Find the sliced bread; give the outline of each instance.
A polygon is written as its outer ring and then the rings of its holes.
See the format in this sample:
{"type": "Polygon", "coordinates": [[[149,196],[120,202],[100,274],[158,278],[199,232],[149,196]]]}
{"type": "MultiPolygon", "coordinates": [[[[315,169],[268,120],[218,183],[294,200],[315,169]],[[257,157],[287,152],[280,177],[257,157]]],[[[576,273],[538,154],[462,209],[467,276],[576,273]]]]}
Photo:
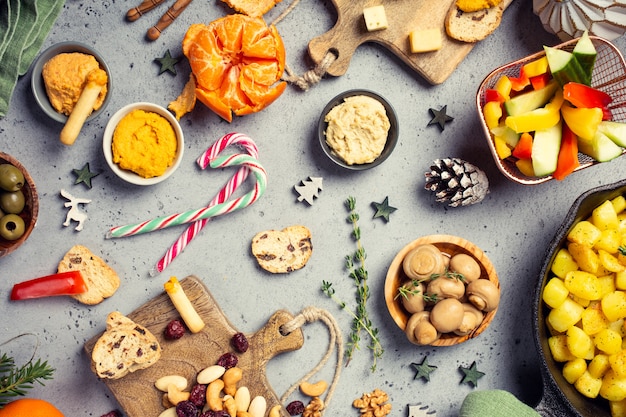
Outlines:
{"type": "Polygon", "coordinates": [[[245,14],[252,17],[261,17],[270,10],[278,3],[283,0],[221,0],[225,3],[231,8],[240,13],[245,14]]]}
{"type": "Polygon", "coordinates": [[[447,34],[452,38],[461,41],[471,43],[477,42],[484,39],[496,30],[500,24],[504,10],[504,2],[492,7],[472,12],[463,12],[454,1],[449,10],[445,19],[445,26],[447,34]]]}
{"type": "Polygon", "coordinates": [[[288,273],[300,269],[306,265],[312,253],[311,232],[307,227],[298,225],[288,227],[281,230],[270,230],[257,233],[252,240],[252,252],[260,266],[267,271],[274,273],[288,273]]]}
{"type": "Polygon", "coordinates": [[[147,329],[123,315],[118,310],[108,314],[105,331],[95,344],[92,353],[92,369],[100,379],[119,379],[131,372],[147,368],[157,362],[161,356],[161,347],[155,336],[147,329]]]}
{"type": "Polygon", "coordinates": [[[58,272],[64,272],[68,271],[79,270],[87,286],[87,292],[71,296],[83,304],[94,305],[113,295],[120,286],[120,279],[116,272],[102,259],[90,251],[87,247],[80,245],[74,245],[64,256],[58,266],[58,272]]]}

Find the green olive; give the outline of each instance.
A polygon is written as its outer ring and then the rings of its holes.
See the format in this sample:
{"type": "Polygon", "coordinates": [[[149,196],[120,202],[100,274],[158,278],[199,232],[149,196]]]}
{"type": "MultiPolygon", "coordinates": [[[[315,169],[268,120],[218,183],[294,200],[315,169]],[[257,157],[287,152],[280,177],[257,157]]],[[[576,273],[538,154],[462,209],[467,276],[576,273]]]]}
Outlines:
{"type": "Polygon", "coordinates": [[[10,214],[18,214],[22,212],[25,206],[25,199],[24,195],[21,190],[13,192],[8,192],[0,193],[0,207],[5,213],[10,214]]]}
{"type": "Polygon", "coordinates": [[[23,236],[25,232],[25,224],[23,219],[19,216],[15,214],[8,214],[0,218],[0,237],[10,241],[16,240],[23,236]]]}
{"type": "Polygon", "coordinates": [[[12,192],[18,190],[22,188],[25,182],[24,175],[19,169],[12,165],[8,163],[0,164],[0,186],[3,190],[12,192]]]}

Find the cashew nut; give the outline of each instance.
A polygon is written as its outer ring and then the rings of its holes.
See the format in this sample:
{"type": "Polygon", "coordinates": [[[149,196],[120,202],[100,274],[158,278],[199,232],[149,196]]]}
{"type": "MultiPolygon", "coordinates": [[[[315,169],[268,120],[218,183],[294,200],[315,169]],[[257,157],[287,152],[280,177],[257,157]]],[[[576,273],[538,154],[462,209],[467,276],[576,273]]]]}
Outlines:
{"type": "Polygon", "coordinates": [[[250,413],[251,417],[264,417],[267,406],[266,399],[262,396],[255,396],[252,400],[248,409],[248,413],[250,413]]]}
{"type": "Polygon", "coordinates": [[[170,407],[160,413],[158,417],[177,417],[176,408],[177,407],[170,407]]]}
{"type": "Polygon", "coordinates": [[[241,368],[233,367],[226,370],[222,378],[224,385],[223,389],[226,394],[234,396],[236,392],[237,388],[237,383],[241,380],[243,376],[243,372],[241,368]]]}
{"type": "Polygon", "coordinates": [[[227,369],[219,365],[213,365],[206,368],[199,372],[196,379],[199,384],[205,384],[203,385],[209,384],[215,380],[222,377],[227,369]]]}
{"type": "Polygon", "coordinates": [[[272,407],[269,412],[268,417],[280,417],[280,411],[281,407],[280,405],[276,405],[272,407]]]}
{"type": "Polygon", "coordinates": [[[174,385],[179,391],[183,391],[187,388],[188,382],[186,378],[182,376],[178,375],[168,375],[158,379],[155,383],[155,387],[159,390],[163,392],[168,392],[169,385],[174,385]]]}
{"type": "Polygon", "coordinates": [[[244,386],[238,388],[236,392],[234,397],[236,406],[238,410],[248,410],[250,404],[251,398],[250,392],[248,388],[244,386]]]}
{"type": "Polygon", "coordinates": [[[233,397],[229,395],[224,396],[223,404],[224,410],[228,413],[230,417],[236,417],[237,409],[237,407],[235,401],[233,397]]]}
{"type": "Polygon", "coordinates": [[[208,384],[206,396],[207,406],[213,411],[223,411],[223,403],[220,395],[224,387],[224,383],[222,379],[217,379],[208,384]]]}
{"type": "Polygon", "coordinates": [[[302,394],[312,397],[318,397],[322,395],[326,390],[328,385],[326,381],[321,380],[314,384],[313,384],[306,381],[301,383],[299,387],[302,394]]]}
{"type": "Polygon", "coordinates": [[[190,392],[182,391],[178,389],[178,387],[173,384],[169,384],[167,391],[167,397],[169,401],[172,405],[176,405],[180,402],[188,400],[190,396],[190,392]]]}

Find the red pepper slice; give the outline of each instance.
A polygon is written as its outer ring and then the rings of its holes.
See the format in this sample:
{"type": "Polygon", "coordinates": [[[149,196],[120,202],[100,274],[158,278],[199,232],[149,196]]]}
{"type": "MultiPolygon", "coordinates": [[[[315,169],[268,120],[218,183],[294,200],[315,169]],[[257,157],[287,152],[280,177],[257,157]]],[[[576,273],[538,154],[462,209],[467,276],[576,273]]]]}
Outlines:
{"type": "Polygon", "coordinates": [[[530,80],[526,74],[525,73],[523,68],[524,67],[520,68],[520,72],[519,77],[515,78],[513,77],[509,77],[510,80],[512,85],[512,89],[515,91],[520,92],[530,85],[530,80]]]}
{"type": "Polygon", "coordinates": [[[552,78],[551,79],[551,74],[547,73],[546,73],[532,77],[529,78],[532,86],[534,90],[538,90],[546,86],[552,78]]]}
{"type": "Polygon", "coordinates": [[[512,152],[512,155],[520,159],[531,159],[532,154],[533,138],[531,134],[527,132],[522,133],[518,142],[512,152]]]}
{"type": "Polygon", "coordinates": [[[597,107],[602,109],[603,113],[603,120],[611,120],[611,112],[608,108],[608,105],[613,101],[610,95],[602,91],[583,84],[573,82],[569,82],[563,86],[564,99],[568,101],[577,108],[592,108],[597,107]]]}
{"type": "Polygon", "coordinates": [[[486,102],[490,102],[494,101],[496,102],[503,103],[505,100],[505,98],[498,90],[494,89],[487,89],[485,92],[485,100],[486,102]]]}
{"type": "Polygon", "coordinates": [[[578,138],[565,123],[563,123],[561,144],[558,157],[556,171],[551,175],[558,180],[562,180],[571,173],[579,166],[578,153],[578,138]]]}
{"type": "Polygon", "coordinates": [[[10,298],[12,300],[20,300],[52,296],[71,295],[83,293],[87,291],[87,286],[80,272],[81,271],[68,271],[38,278],[16,284],[13,287],[10,298]]]}

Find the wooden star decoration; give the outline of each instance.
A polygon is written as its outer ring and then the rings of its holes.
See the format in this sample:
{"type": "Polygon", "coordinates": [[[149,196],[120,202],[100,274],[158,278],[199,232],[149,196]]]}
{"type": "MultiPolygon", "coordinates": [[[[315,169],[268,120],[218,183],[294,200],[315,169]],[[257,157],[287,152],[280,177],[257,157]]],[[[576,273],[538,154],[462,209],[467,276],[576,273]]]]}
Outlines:
{"type": "Polygon", "coordinates": [[[430,373],[434,372],[438,368],[435,366],[429,365],[426,356],[420,364],[414,363],[410,363],[417,371],[413,379],[418,379],[422,378],[426,380],[426,381],[430,381],[430,373]]]}
{"type": "Polygon", "coordinates": [[[372,218],[376,218],[380,217],[384,218],[386,222],[389,222],[389,217],[391,213],[396,212],[397,208],[390,206],[388,202],[388,197],[385,197],[384,201],[381,203],[372,202],[372,206],[377,210],[372,218]]]}
{"type": "Polygon", "coordinates": [[[159,62],[161,66],[160,68],[159,75],[166,71],[168,71],[175,75],[177,74],[175,66],[180,60],[180,59],[172,57],[170,52],[168,48],[165,54],[162,58],[156,58],[155,60],[159,62]]]}
{"type": "Polygon", "coordinates": [[[80,169],[73,169],[73,172],[77,177],[74,183],[76,185],[82,183],[84,183],[88,188],[92,188],[92,178],[96,177],[100,173],[95,173],[90,171],[90,167],[88,162],[80,169]]]}
{"type": "Polygon", "coordinates": [[[459,369],[463,372],[464,376],[461,383],[467,383],[477,387],[478,380],[485,375],[485,373],[478,371],[477,366],[475,360],[469,368],[461,366],[459,369]]]}
{"type": "Polygon", "coordinates": [[[427,125],[438,124],[442,132],[445,128],[445,124],[452,121],[454,117],[447,115],[447,105],[444,105],[440,110],[436,110],[432,108],[429,109],[429,111],[433,117],[427,125]]]}

